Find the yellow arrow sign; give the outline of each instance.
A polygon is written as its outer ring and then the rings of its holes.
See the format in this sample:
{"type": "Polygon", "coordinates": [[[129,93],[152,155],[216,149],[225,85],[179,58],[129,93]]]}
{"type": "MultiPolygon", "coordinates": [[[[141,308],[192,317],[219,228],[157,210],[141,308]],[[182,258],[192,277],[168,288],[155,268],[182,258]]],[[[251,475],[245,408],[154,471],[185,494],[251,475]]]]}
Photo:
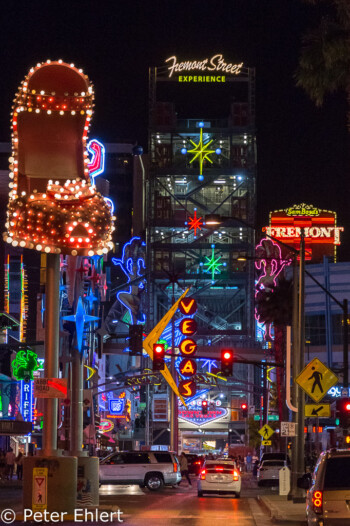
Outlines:
{"type": "Polygon", "coordinates": [[[259,433],[265,441],[266,440],[267,440],[271,437],[274,432],[274,430],[267,424],[265,424],[259,431],[259,433]]]}
{"type": "MultiPolygon", "coordinates": [[[[143,347],[153,361],[153,344],[157,343],[162,333],[168,324],[175,313],[181,300],[185,297],[189,290],[189,287],[173,306],[169,310],[161,320],[147,336],[143,342],[143,347]]],[[[177,396],[179,396],[183,404],[187,407],[185,402],[183,398],[180,394],[175,380],[172,376],[166,364],[164,370],[160,371],[167,382],[177,396]]]]}
{"type": "Polygon", "coordinates": [[[317,358],[314,358],[295,379],[296,382],[306,393],[311,398],[316,402],[319,402],[326,395],[328,390],[338,382],[337,376],[317,358]]]}
{"type": "Polygon", "coordinates": [[[272,445],[272,441],[270,440],[262,440],[262,445],[265,446],[270,446],[272,445]]]}
{"type": "Polygon", "coordinates": [[[305,417],[325,417],[327,418],[331,416],[331,411],[330,404],[306,404],[305,407],[305,417]]]}

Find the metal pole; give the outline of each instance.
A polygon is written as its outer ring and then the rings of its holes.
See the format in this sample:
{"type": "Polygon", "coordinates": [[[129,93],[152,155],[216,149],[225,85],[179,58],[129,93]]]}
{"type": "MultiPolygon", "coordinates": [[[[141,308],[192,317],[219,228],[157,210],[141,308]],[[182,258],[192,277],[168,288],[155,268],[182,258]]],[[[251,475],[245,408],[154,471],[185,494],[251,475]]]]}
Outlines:
{"type": "Polygon", "coordinates": [[[349,387],[349,378],[348,371],[349,367],[348,354],[348,300],[344,298],[343,303],[343,381],[344,387],[349,387]]]}
{"type": "MultiPolygon", "coordinates": [[[[59,279],[60,273],[59,254],[48,254],[46,268],[46,297],[45,320],[45,378],[57,378],[58,374],[59,350],[59,279]]],[[[46,456],[57,456],[57,429],[58,399],[44,399],[43,434],[43,454],[46,456]]]]}
{"type": "MultiPolygon", "coordinates": [[[[298,369],[297,374],[298,374],[304,369],[305,335],[305,244],[304,229],[301,229],[300,256],[299,281],[299,317],[298,321],[299,337],[298,336],[299,344],[299,360],[297,364],[298,369]]],[[[305,396],[301,388],[297,387],[298,391],[297,436],[297,472],[296,470],[297,478],[302,476],[305,470],[304,459],[304,444],[305,440],[304,435],[304,422],[305,400],[305,396]]],[[[304,491],[303,489],[296,487],[294,495],[293,502],[305,502],[304,491]]]]}
{"type": "Polygon", "coordinates": [[[150,445],[150,386],[148,383],[146,386],[146,403],[145,424],[145,445],[148,446],[150,445]]]}
{"type": "MultiPolygon", "coordinates": [[[[297,258],[295,254],[293,261],[293,301],[292,324],[293,341],[292,348],[292,371],[293,369],[292,378],[293,378],[292,385],[292,403],[293,407],[297,407],[298,401],[297,385],[293,379],[297,376],[298,366],[297,368],[298,358],[298,351],[299,347],[298,342],[298,312],[299,290],[299,282],[297,258]]],[[[297,436],[292,437],[292,447],[291,451],[292,455],[291,462],[291,488],[288,497],[290,500],[294,497],[297,487],[297,461],[298,455],[297,436]]],[[[292,420],[297,426],[297,410],[292,412],[292,420]]]]}
{"type": "Polygon", "coordinates": [[[82,451],[83,437],[83,366],[79,352],[75,351],[72,359],[71,368],[71,421],[70,451],[73,456],[80,456],[82,451]]]}

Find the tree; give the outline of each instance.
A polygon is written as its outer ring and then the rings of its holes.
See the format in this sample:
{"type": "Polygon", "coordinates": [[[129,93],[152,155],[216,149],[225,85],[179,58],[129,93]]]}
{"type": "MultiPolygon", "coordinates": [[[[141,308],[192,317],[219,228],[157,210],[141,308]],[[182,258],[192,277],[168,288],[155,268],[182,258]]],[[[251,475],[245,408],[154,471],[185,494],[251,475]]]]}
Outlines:
{"type": "MultiPolygon", "coordinates": [[[[321,106],[327,94],[331,94],[338,90],[346,90],[349,109],[350,109],[350,5],[349,0],[305,0],[315,5],[324,4],[327,9],[322,17],[317,27],[310,30],[303,36],[301,54],[295,76],[297,86],[302,87],[317,106],[321,106]]],[[[350,130],[350,111],[348,111],[347,119],[350,130]]]]}

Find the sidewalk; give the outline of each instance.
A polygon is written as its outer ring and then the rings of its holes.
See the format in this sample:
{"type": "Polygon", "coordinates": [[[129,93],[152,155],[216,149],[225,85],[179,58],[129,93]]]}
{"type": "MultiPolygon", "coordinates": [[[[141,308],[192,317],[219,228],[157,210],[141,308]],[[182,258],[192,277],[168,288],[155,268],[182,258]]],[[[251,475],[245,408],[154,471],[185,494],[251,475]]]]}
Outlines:
{"type": "Polygon", "coordinates": [[[265,510],[269,515],[270,519],[274,521],[287,521],[289,522],[304,521],[306,525],[306,503],[293,503],[293,501],[289,500],[285,496],[273,495],[263,495],[257,497],[258,502],[265,510]]]}

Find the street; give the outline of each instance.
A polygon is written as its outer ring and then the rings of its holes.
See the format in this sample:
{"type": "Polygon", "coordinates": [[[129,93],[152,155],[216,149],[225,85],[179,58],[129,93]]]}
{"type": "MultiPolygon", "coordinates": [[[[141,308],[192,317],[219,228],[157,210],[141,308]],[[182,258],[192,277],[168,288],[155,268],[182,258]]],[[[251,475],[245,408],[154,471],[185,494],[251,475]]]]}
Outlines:
{"type": "MultiPolygon", "coordinates": [[[[209,526],[231,524],[238,524],[242,526],[265,526],[286,524],[285,521],[272,521],[256,499],[258,495],[277,495],[277,488],[258,488],[254,479],[249,475],[243,475],[242,480],[243,484],[240,500],[229,496],[205,496],[201,498],[197,497],[196,479],[192,479],[192,487],[188,486],[187,482],[182,482],[180,486],[175,488],[167,487],[158,492],[151,492],[146,489],[142,489],[137,486],[119,486],[105,485],[100,488],[100,501],[99,512],[114,512],[114,523],[118,523],[117,516],[118,508],[122,512],[120,516],[126,525],[131,526],[151,525],[156,526],[172,526],[185,524],[187,526],[209,526]]],[[[21,508],[21,489],[17,487],[5,487],[0,488],[0,509],[12,508],[19,512],[21,508]]],[[[292,520],[287,522],[291,526],[302,526],[305,522],[292,520]]],[[[76,522],[65,522],[65,524],[76,524],[81,521],[82,514],[76,522]]],[[[96,524],[93,520],[88,519],[87,524],[96,524]]],[[[107,524],[99,520],[98,524],[107,524]]]]}

